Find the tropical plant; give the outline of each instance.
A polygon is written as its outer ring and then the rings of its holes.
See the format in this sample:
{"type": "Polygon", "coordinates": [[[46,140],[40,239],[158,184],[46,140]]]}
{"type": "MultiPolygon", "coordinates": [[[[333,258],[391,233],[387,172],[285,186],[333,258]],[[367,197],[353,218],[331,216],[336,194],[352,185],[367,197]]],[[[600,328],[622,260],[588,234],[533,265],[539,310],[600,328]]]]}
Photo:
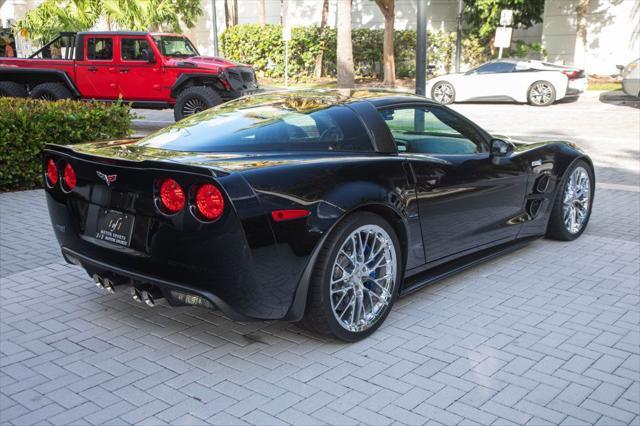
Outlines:
{"type": "Polygon", "coordinates": [[[542,21],[545,0],[464,0],[465,6],[463,13],[465,20],[468,25],[471,32],[477,34],[484,39],[492,38],[495,30],[499,25],[501,11],[505,9],[513,10],[513,27],[527,28],[542,21]]]}
{"type": "Polygon", "coordinates": [[[200,0],[45,0],[41,5],[33,9],[26,14],[25,18],[16,22],[16,29],[23,37],[42,42],[48,40],[61,31],[82,31],[91,29],[103,16],[110,26],[113,24],[122,29],[147,31],[166,30],[180,32],[180,23],[190,28],[194,26],[198,18],[202,13],[200,0]]]}
{"type": "Polygon", "coordinates": [[[90,29],[98,20],[102,12],[102,0],[45,0],[41,5],[29,11],[23,19],[17,21],[15,28],[21,36],[30,38],[36,41],[44,41],[48,40],[61,31],[81,31],[90,29]]]}

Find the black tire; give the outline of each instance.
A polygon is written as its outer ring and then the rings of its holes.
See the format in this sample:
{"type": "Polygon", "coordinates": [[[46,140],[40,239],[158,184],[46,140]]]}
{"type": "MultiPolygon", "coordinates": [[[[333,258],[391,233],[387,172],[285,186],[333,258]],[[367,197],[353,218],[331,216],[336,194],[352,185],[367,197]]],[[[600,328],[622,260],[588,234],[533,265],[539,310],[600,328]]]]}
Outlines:
{"type": "Polygon", "coordinates": [[[595,190],[595,184],[594,173],[590,165],[585,160],[579,160],[574,163],[566,170],[564,175],[557,190],[549,220],[546,237],[552,239],[564,241],[569,241],[574,240],[580,236],[584,231],[588,224],[592,210],[595,190]],[[588,203],[588,207],[586,215],[581,227],[577,232],[570,232],[565,225],[564,218],[564,200],[568,182],[575,170],[580,167],[587,171],[587,173],[590,183],[590,197],[588,203]]]}
{"type": "Polygon", "coordinates": [[[27,88],[23,85],[15,82],[5,81],[0,81],[0,97],[14,97],[23,98],[28,96],[27,88]]]}
{"type": "Polygon", "coordinates": [[[550,82],[541,80],[533,83],[529,88],[527,92],[527,99],[529,104],[533,106],[546,106],[550,105],[554,103],[556,99],[556,91],[554,86],[550,82]]]}
{"type": "Polygon", "coordinates": [[[55,101],[65,99],[69,99],[74,98],[72,94],[63,84],[59,83],[41,83],[33,88],[30,95],[32,99],[39,99],[51,101],[55,101]]]}
{"type": "Polygon", "coordinates": [[[397,296],[400,283],[403,273],[403,261],[399,241],[393,228],[388,222],[378,215],[367,212],[359,212],[349,216],[337,225],[324,243],[318,255],[311,279],[306,309],[304,317],[298,324],[302,327],[313,332],[348,342],[354,342],[365,338],[377,330],[384,321],[390,311],[397,296]],[[380,313],[375,322],[363,331],[349,331],[340,324],[333,313],[330,290],[330,283],[334,268],[334,262],[343,244],[352,233],[359,228],[368,225],[375,225],[383,229],[389,236],[393,244],[392,249],[396,260],[395,280],[391,289],[390,300],[380,313]]]}
{"type": "Polygon", "coordinates": [[[174,115],[175,121],[179,121],[188,116],[202,111],[220,104],[224,101],[222,98],[216,91],[209,87],[203,86],[192,86],[184,90],[178,95],[174,109],[174,115]]]}
{"type": "Polygon", "coordinates": [[[452,104],[455,100],[455,89],[453,85],[447,81],[439,81],[434,84],[431,91],[431,95],[432,99],[441,104],[444,105],[452,104]],[[443,90],[448,94],[441,96],[437,92],[443,90]]]}

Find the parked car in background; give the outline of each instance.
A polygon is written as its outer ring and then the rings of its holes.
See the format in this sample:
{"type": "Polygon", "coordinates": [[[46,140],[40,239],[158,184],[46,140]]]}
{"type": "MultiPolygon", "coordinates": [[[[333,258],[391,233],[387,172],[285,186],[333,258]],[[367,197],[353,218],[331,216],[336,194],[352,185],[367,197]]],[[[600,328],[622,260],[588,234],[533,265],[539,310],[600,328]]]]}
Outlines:
{"type": "Polygon", "coordinates": [[[623,90],[626,94],[636,97],[640,97],[640,58],[630,63],[626,67],[619,65],[618,67],[621,71],[623,90]]]}
{"type": "Polygon", "coordinates": [[[27,97],[53,100],[64,99],[84,99],[110,101],[121,99],[138,107],[158,109],[173,108],[176,120],[255,91],[259,88],[253,68],[219,58],[200,56],[193,44],[184,35],[157,33],[119,31],[115,32],[100,32],[62,33],[28,58],[0,58],[0,96],[27,97]]]}
{"type": "Polygon", "coordinates": [[[47,145],[43,158],[46,199],[53,228],[66,261],[83,267],[99,286],[110,292],[131,289],[134,300],[153,306],[163,298],[172,306],[196,305],[219,310],[234,320],[298,320],[305,328],[350,342],[369,336],[382,324],[396,299],[442,278],[544,236],[566,241],[578,238],[589,222],[595,186],[594,167],[586,152],[568,142],[554,141],[529,144],[496,138],[453,110],[421,97],[381,91],[308,90],[276,92],[244,97],[188,118],[140,140],[109,141],[76,145],[47,145]]]}
{"type": "Polygon", "coordinates": [[[513,102],[528,103],[535,106],[547,106],[559,100],[579,96],[586,88],[586,78],[582,70],[536,61],[527,61],[511,59],[502,59],[488,62],[464,73],[450,74],[437,77],[427,82],[426,93],[437,102],[443,104],[449,104],[455,102],[477,101],[486,102],[513,102]]]}

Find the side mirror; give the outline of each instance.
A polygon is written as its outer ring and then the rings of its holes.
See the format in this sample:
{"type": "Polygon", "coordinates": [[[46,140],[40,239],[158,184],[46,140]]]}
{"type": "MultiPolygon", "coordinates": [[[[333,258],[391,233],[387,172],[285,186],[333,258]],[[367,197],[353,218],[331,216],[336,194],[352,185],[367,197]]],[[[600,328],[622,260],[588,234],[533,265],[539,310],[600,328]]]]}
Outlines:
{"type": "Polygon", "coordinates": [[[616,67],[619,71],[623,71],[625,67],[624,65],[616,65],[616,67]]]}
{"type": "Polygon", "coordinates": [[[514,150],[514,146],[510,143],[501,139],[492,139],[490,146],[490,151],[492,159],[496,164],[500,163],[500,160],[504,158],[509,156],[514,150]]]}

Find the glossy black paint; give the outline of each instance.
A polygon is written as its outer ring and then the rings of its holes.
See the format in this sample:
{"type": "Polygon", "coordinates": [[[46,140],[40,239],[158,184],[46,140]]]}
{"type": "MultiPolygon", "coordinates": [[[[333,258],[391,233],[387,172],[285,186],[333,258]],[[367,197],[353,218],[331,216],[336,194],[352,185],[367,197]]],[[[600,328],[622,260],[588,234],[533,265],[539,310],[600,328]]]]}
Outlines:
{"type": "Polygon", "coordinates": [[[512,142],[514,151],[501,158],[489,153],[492,136],[471,123],[486,145],[486,151],[472,155],[398,154],[387,125],[375,109],[405,104],[447,109],[419,97],[360,91],[357,96],[342,96],[341,104],[349,106],[367,126],[374,150],[367,153],[313,152],[198,153],[174,151],[138,146],[135,140],[104,142],[73,146],[47,145],[43,160],[68,161],[76,170],[78,185],[67,195],[57,186],[45,190],[54,231],[68,260],[81,263],[89,273],[111,274],[126,282],[153,284],[165,292],[175,288],[204,297],[233,319],[300,319],[304,311],[308,284],[316,255],[324,239],[338,222],[354,211],[367,210],[381,215],[393,225],[401,242],[406,271],[403,290],[419,288],[423,276],[461,258],[545,234],[552,201],[565,170],[575,160],[588,157],[576,147],[566,142],[527,144],[512,142]],[[187,207],[175,215],[164,215],[157,209],[157,180],[167,176],[176,179],[189,194],[200,183],[212,182],[223,191],[227,208],[220,219],[212,223],[201,222],[187,207]],[[91,237],[96,211],[103,208],[125,211],[136,216],[131,247],[124,249],[91,237]],[[269,214],[275,209],[309,209],[310,216],[285,222],[274,222],[269,214]],[[117,181],[108,187],[95,172],[118,175],[117,181]],[[545,192],[536,191],[541,175],[550,178],[545,192]],[[538,207],[530,212],[534,200],[538,207]]]}

